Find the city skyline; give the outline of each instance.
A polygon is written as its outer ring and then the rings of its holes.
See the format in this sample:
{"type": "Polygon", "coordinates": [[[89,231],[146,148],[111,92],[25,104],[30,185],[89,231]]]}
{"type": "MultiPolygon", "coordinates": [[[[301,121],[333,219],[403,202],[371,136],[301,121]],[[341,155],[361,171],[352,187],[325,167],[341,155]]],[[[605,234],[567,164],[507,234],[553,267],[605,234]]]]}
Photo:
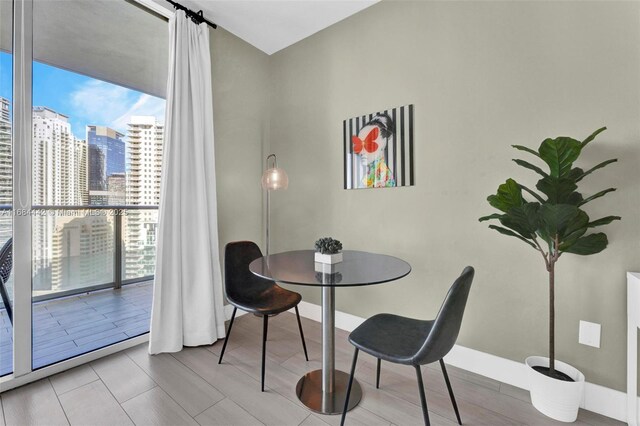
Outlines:
{"type": "MultiPolygon", "coordinates": [[[[41,63],[33,62],[33,166],[32,201],[34,205],[158,205],[159,197],[165,100],[146,94],[41,63]]],[[[105,283],[114,279],[114,220],[113,216],[89,215],[85,214],[72,216],[62,215],[37,217],[33,223],[33,294],[43,294],[105,283]]],[[[123,279],[136,278],[152,275],[155,267],[155,234],[158,212],[129,210],[123,220],[123,279]]],[[[11,55],[0,51],[0,180],[0,201],[10,205],[12,191],[11,94],[11,55]]],[[[11,217],[1,218],[0,235],[4,241],[11,236],[11,217]]]]}
{"type": "MultiPolygon", "coordinates": [[[[155,116],[127,116],[126,135],[106,126],[85,125],[85,138],[79,139],[71,131],[70,117],[47,106],[33,106],[33,204],[38,205],[141,205],[158,204],[164,127],[155,116]],[[95,165],[100,167],[102,191],[91,194],[90,178],[95,165]],[[90,147],[95,147],[100,155],[92,163],[90,147]]],[[[38,217],[33,223],[33,294],[44,294],[104,283],[113,279],[114,227],[113,217],[88,215],[38,217]]],[[[155,268],[155,238],[157,211],[134,211],[125,216],[123,279],[136,278],[153,275],[155,268]]],[[[2,150],[0,175],[4,177],[0,183],[10,194],[11,168],[11,102],[0,97],[2,104],[0,120],[0,148],[6,146],[8,150],[2,150]]],[[[11,236],[11,223],[8,217],[2,220],[0,232],[5,240],[11,236]]]]}
{"type": "MultiPolygon", "coordinates": [[[[86,139],[86,126],[93,125],[109,127],[126,135],[128,120],[131,116],[154,116],[159,122],[164,123],[165,100],[151,95],[77,73],[34,61],[33,66],[33,105],[47,107],[68,117],[73,135],[79,139],[86,139]]],[[[12,101],[12,54],[0,51],[0,96],[12,101]]]]}

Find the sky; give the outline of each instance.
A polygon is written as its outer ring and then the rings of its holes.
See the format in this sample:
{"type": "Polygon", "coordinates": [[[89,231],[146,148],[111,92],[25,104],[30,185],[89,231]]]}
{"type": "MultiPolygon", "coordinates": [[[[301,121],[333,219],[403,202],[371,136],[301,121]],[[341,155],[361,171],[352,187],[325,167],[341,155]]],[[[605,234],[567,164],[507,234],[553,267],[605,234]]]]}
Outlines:
{"type": "MultiPolygon", "coordinates": [[[[85,139],[85,126],[90,124],[110,127],[124,133],[128,119],[133,115],[149,115],[154,116],[162,122],[164,121],[165,100],[133,90],[37,62],[33,63],[33,106],[46,106],[69,117],[74,135],[79,138],[85,139]]],[[[11,69],[12,58],[10,54],[0,51],[0,96],[11,99],[12,82],[11,69]]]]}

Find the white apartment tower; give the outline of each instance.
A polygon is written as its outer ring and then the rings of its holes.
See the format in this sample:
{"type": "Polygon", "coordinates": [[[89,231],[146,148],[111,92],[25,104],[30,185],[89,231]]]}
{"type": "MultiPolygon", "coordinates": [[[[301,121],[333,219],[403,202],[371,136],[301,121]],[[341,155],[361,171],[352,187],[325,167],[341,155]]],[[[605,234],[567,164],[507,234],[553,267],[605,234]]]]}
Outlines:
{"type": "Polygon", "coordinates": [[[76,138],[72,133],[68,117],[47,107],[34,107],[33,114],[33,197],[32,201],[34,205],[86,205],[88,201],[87,160],[87,141],[76,138]]]}
{"type": "MultiPolygon", "coordinates": [[[[87,158],[87,141],[76,138],[72,133],[68,117],[47,107],[34,107],[33,111],[32,190],[32,205],[55,206],[70,206],[86,205],[88,201],[87,158]]],[[[57,291],[70,286],[67,278],[63,276],[62,264],[69,259],[63,252],[64,247],[62,236],[65,224],[71,221],[71,217],[56,217],[45,215],[33,220],[33,233],[34,291],[57,291]]]]}
{"type": "MultiPolygon", "coordinates": [[[[11,125],[10,102],[7,98],[0,97],[0,205],[8,205],[12,204],[12,130],[11,125]]],[[[12,236],[12,220],[9,211],[0,211],[0,246],[12,236]]]]}
{"type": "Polygon", "coordinates": [[[150,205],[157,206],[159,202],[164,130],[164,126],[157,121],[155,117],[149,116],[132,116],[128,125],[127,133],[126,156],[127,166],[126,199],[128,205],[150,205]]]}
{"type": "MultiPolygon", "coordinates": [[[[160,197],[160,186],[164,132],[164,126],[151,116],[132,116],[128,125],[126,151],[126,205],[145,205],[158,206],[160,197]]],[[[153,275],[155,267],[155,241],[157,217],[157,210],[129,210],[126,218],[125,239],[126,258],[125,267],[125,278],[136,278],[153,275]]]]}

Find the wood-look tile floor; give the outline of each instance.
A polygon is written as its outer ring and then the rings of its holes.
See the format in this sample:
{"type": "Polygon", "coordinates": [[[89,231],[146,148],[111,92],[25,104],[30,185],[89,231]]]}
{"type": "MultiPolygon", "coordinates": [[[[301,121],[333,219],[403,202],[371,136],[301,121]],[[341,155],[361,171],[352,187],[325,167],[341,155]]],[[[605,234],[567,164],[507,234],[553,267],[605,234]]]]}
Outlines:
{"type": "MultiPolygon", "coordinates": [[[[321,366],[321,335],[319,322],[302,319],[311,361],[305,362],[294,314],[286,313],[270,319],[267,352],[266,392],[260,392],[261,319],[248,314],[236,319],[223,363],[218,365],[222,341],[206,347],[186,348],[179,353],[148,356],[146,344],[110,356],[5,393],[0,396],[2,411],[0,425],[213,425],[338,425],[341,417],[313,414],[296,399],[295,386],[301,374],[321,366]]],[[[382,362],[381,389],[375,389],[375,358],[361,354],[356,375],[363,388],[363,400],[347,417],[347,425],[421,425],[422,419],[414,369],[382,362]]],[[[530,403],[525,391],[451,367],[449,373],[465,425],[560,425],[537,412],[530,403]]],[[[456,425],[455,417],[439,367],[436,363],[423,369],[431,420],[433,425],[456,425]]],[[[348,333],[338,330],[336,337],[336,364],[341,370],[349,371],[353,347],[346,341],[348,333]]],[[[577,425],[621,425],[622,423],[582,410],[577,425]]]]}
{"type": "MultiPolygon", "coordinates": [[[[33,303],[33,367],[38,368],[48,365],[143,334],[149,331],[150,316],[152,299],[152,280],[140,283],[127,285],[118,290],[106,289],[93,292],[33,303]]],[[[0,308],[0,376],[11,372],[13,353],[12,327],[5,310],[0,308]]]]}

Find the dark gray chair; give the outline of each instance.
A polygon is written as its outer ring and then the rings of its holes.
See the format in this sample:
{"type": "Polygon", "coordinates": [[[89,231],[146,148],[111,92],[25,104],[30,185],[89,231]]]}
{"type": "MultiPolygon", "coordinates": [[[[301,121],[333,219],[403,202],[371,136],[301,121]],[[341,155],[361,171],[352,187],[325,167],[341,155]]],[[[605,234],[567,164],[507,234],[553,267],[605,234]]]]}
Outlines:
{"type": "Polygon", "coordinates": [[[378,314],[368,319],[350,334],[349,340],[355,347],[354,355],[341,424],[344,425],[359,349],[377,358],[377,368],[376,387],[379,388],[381,360],[413,366],[416,371],[419,391],[425,425],[430,425],[426,399],[420,366],[439,361],[459,425],[462,424],[458,409],[443,359],[452,348],[456,341],[460,328],[468,296],[474,275],[474,268],[467,266],[450,288],[435,320],[427,321],[413,319],[390,314],[378,314]]]}
{"type": "Polygon", "coordinates": [[[11,324],[13,320],[12,315],[12,304],[6,286],[8,280],[12,271],[12,238],[9,238],[0,250],[0,296],[1,298],[11,324]]]}
{"type": "Polygon", "coordinates": [[[227,299],[234,307],[227,333],[219,360],[219,365],[222,361],[232,328],[235,316],[238,308],[247,312],[263,317],[262,361],[261,390],[264,391],[265,371],[265,355],[268,325],[268,318],[291,309],[295,308],[303,348],[306,360],[308,361],[306,345],[297,305],[301,300],[301,294],[287,290],[279,286],[273,281],[260,278],[249,271],[249,264],[254,260],[263,256],[257,245],[250,241],[229,242],[225,248],[225,288],[227,299]]]}

